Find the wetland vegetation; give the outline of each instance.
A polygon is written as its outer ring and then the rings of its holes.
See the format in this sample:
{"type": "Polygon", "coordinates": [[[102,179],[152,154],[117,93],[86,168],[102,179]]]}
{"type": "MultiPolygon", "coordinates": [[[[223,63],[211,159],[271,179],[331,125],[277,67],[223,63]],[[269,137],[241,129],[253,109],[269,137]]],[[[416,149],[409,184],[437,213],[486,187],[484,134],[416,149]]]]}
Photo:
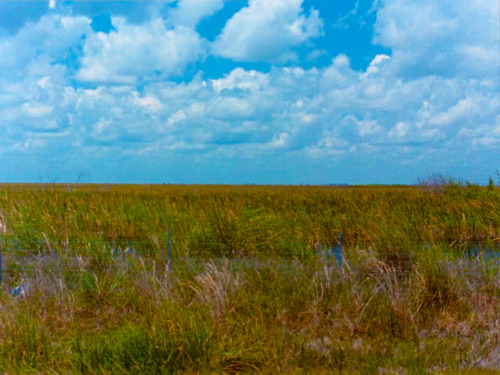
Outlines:
{"type": "Polygon", "coordinates": [[[493,373],[500,368],[500,265],[497,260],[462,256],[470,243],[480,243],[486,248],[496,248],[500,235],[500,190],[492,184],[486,187],[449,180],[438,184],[428,181],[418,186],[294,186],[58,185],[0,185],[0,228],[4,269],[0,295],[0,369],[6,373],[233,373],[257,371],[263,373],[457,373],[493,373]],[[335,259],[318,253],[319,248],[336,245],[341,231],[344,261],[340,269],[335,259]],[[171,232],[171,263],[166,264],[167,232],[171,232]],[[14,297],[12,291],[18,285],[26,288],[14,297]]]}

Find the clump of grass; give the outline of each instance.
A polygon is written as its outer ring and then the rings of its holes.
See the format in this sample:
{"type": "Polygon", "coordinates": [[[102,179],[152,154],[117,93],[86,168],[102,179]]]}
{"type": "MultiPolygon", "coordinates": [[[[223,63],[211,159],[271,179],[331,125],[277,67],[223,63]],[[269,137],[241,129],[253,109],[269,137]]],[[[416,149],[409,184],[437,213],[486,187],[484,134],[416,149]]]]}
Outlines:
{"type": "Polygon", "coordinates": [[[235,373],[245,370],[265,371],[273,368],[288,373],[299,369],[358,372],[407,369],[418,372],[441,369],[495,368],[500,331],[498,326],[500,274],[498,266],[487,266],[474,261],[439,263],[439,268],[432,266],[432,255],[415,261],[410,272],[403,272],[369,252],[345,261],[342,269],[330,258],[312,258],[306,261],[279,262],[269,259],[212,261],[198,267],[188,260],[176,262],[171,270],[146,259],[132,257],[116,263],[110,254],[107,269],[94,268],[91,261],[72,269],[57,269],[50,273],[35,269],[27,293],[13,298],[8,292],[12,286],[5,282],[0,315],[0,364],[6,372],[49,371],[92,373],[114,372],[129,373],[161,373],[198,371],[235,373]]]}

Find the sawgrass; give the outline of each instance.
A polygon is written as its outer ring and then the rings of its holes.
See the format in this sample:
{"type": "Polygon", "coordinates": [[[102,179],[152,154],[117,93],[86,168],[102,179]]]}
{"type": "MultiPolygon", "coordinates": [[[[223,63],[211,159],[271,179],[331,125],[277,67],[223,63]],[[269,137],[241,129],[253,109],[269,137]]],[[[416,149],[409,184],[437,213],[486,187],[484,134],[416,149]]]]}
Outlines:
{"type": "Polygon", "coordinates": [[[252,255],[261,254],[272,256],[300,254],[314,248],[319,243],[335,243],[341,230],[345,245],[400,249],[411,243],[466,243],[498,239],[500,228],[500,193],[498,188],[452,183],[437,190],[433,187],[345,187],[183,186],[157,185],[150,186],[60,185],[42,187],[34,185],[3,185],[0,189],[0,229],[5,227],[4,241],[11,241],[10,247],[46,250],[51,247],[77,251],[102,248],[103,244],[116,243],[126,245],[131,241],[141,244],[142,250],[154,253],[165,247],[167,230],[171,229],[173,246],[179,255],[252,255]]]}
{"type": "Polygon", "coordinates": [[[460,252],[468,242],[479,241],[493,245],[500,233],[500,196],[497,188],[451,183],[441,186],[399,187],[253,187],[173,186],[3,186],[0,192],[0,213],[4,269],[0,301],[0,372],[10,373],[240,373],[244,372],[283,373],[493,373],[500,368],[500,269],[498,261],[464,257],[460,252]],[[318,244],[336,243],[339,230],[343,232],[344,260],[340,270],[335,258],[317,254],[318,244]],[[171,228],[173,257],[169,268],[165,255],[167,228],[171,228]],[[26,290],[16,297],[11,290],[21,284],[26,290]]]}

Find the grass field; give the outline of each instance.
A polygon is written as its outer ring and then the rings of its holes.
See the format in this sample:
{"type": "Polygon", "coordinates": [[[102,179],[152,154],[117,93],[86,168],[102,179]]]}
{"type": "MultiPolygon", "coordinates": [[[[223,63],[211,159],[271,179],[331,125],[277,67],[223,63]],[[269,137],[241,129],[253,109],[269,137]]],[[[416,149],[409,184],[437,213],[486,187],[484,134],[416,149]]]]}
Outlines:
{"type": "Polygon", "coordinates": [[[0,185],[0,226],[4,265],[0,317],[0,372],[11,373],[277,373],[497,373],[500,369],[500,266],[498,261],[464,257],[462,252],[473,242],[494,248],[500,239],[500,191],[491,184],[486,187],[450,181],[413,187],[395,186],[336,187],[242,186],[0,185]],[[318,254],[318,249],[336,243],[341,231],[344,261],[340,270],[334,258],[318,254]],[[167,233],[170,228],[172,257],[169,269],[166,260],[167,233]],[[12,296],[14,286],[27,287],[19,296],[12,296]],[[134,253],[124,250],[133,243],[134,253]]]}

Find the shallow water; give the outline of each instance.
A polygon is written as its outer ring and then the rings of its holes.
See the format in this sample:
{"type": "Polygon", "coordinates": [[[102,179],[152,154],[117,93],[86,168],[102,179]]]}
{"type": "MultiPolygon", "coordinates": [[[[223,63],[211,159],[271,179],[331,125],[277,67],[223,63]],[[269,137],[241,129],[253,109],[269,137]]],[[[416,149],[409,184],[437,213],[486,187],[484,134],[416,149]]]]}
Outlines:
{"type": "Polygon", "coordinates": [[[470,244],[466,245],[464,252],[464,257],[469,258],[476,258],[480,257],[486,261],[496,259],[500,259],[500,243],[486,244],[481,244],[475,243],[477,244],[470,244]]]}

